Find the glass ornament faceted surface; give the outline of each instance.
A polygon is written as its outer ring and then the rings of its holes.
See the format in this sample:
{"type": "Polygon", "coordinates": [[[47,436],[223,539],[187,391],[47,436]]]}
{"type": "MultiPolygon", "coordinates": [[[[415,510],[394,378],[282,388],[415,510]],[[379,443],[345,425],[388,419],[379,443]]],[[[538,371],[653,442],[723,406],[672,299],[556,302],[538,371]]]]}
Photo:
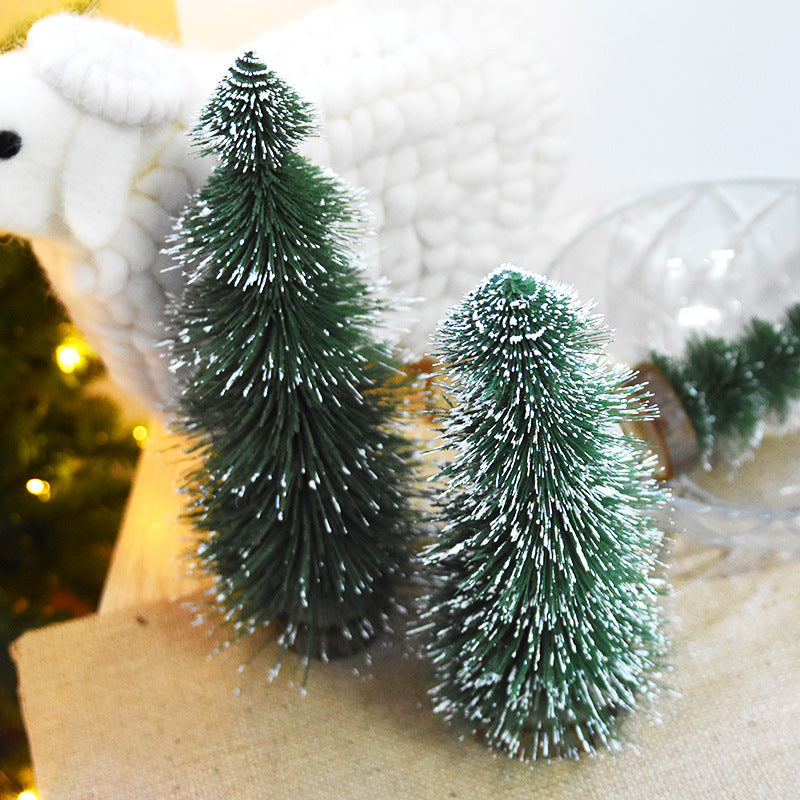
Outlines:
{"type": "MultiPolygon", "coordinates": [[[[651,351],[679,358],[693,334],[735,338],[753,317],[777,322],[790,305],[800,300],[800,180],[751,179],[687,184],[666,188],[615,209],[586,228],[555,257],[547,271],[548,277],[573,284],[584,300],[593,299],[616,334],[608,355],[632,366],[647,360],[651,351]]],[[[672,480],[672,518],[678,527],[707,544],[747,550],[800,551],[800,412],[778,429],[765,424],[761,444],[734,460],[700,468],[672,480]]]]}

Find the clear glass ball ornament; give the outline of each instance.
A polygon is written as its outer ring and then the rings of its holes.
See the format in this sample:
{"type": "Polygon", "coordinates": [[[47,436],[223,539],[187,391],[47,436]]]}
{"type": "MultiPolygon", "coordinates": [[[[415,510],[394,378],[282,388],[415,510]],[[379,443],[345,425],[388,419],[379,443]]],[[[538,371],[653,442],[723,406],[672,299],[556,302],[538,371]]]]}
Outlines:
{"type": "MultiPolygon", "coordinates": [[[[549,277],[574,285],[584,300],[593,299],[616,335],[609,351],[612,357],[633,366],[647,359],[650,351],[679,356],[693,333],[735,338],[752,317],[778,321],[790,304],[800,301],[800,181],[756,179],[688,184],[667,188],[619,208],[590,225],[557,255],[547,270],[549,277]]],[[[800,552],[800,424],[776,430],[766,428],[760,445],[736,462],[698,468],[670,481],[673,494],[672,517],[678,527],[706,544],[740,549],[800,552]]]]}

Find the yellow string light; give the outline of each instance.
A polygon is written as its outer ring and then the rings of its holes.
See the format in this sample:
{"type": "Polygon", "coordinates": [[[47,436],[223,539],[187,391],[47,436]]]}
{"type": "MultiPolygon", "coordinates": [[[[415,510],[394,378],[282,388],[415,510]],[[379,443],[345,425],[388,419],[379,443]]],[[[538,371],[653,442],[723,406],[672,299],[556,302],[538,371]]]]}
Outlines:
{"type": "Polygon", "coordinates": [[[41,500],[46,501],[50,499],[51,486],[48,482],[37,478],[32,478],[27,481],[26,486],[26,490],[32,495],[37,497],[41,500]]]}
{"type": "Polygon", "coordinates": [[[60,343],[55,350],[55,360],[60,370],[65,374],[69,375],[85,369],[88,365],[90,360],[95,357],[94,351],[76,329],[70,323],[62,323],[59,327],[62,338],[60,343]]]}
{"type": "Polygon", "coordinates": [[[38,797],[34,791],[30,790],[25,790],[19,794],[17,800],[38,800],[38,797]]]}
{"type": "Polygon", "coordinates": [[[139,445],[143,447],[147,444],[149,437],[149,432],[147,428],[143,425],[136,425],[132,431],[132,435],[135,440],[139,445]]]}
{"type": "Polygon", "coordinates": [[[56,348],[56,360],[59,367],[64,374],[72,374],[81,363],[83,359],[81,354],[76,347],[70,344],[62,344],[56,348]]]}

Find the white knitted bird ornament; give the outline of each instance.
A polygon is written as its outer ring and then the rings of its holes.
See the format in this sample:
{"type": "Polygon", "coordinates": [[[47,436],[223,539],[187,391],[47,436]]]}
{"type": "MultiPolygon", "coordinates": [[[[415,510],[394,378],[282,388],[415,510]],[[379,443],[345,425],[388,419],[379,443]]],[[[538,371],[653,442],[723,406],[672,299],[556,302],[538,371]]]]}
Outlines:
{"type": "MultiPolygon", "coordinates": [[[[363,189],[377,230],[372,257],[376,274],[390,278],[393,296],[421,298],[398,322],[400,343],[420,355],[437,318],[489,269],[504,261],[525,262],[540,215],[563,171],[562,101],[552,77],[510,18],[470,1],[344,0],[260,37],[251,47],[274,70],[321,109],[322,135],[308,143],[303,153],[363,189]]],[[[179,291],[181,276],[162,252],[175,217],[212,170],[212,163],[193,154],[186,130],[233,57],[227,54],[206,56],[168,45],[128,28],[95,17],[56,15],[35,24],[23,49],[0,56],[0,228],[29,238],[58,295],[119,386],[156,413],[168,404],[176,389],[161,343],[166,293],[179,291]]]]}

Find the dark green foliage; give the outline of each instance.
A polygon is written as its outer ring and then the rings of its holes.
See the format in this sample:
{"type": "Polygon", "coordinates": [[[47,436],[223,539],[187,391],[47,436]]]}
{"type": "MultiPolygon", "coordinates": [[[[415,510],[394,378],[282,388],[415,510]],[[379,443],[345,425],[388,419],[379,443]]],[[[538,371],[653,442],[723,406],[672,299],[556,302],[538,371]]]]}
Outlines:
{"type": "Polygon", "coordinates": [[[738,338],[730,340],[709,336],[696,336],[687,343],[685,354],[680,358],[672,358],[655,353],[651,354],[651,360],[665,375],[677,393],[697,434],[702,456],[707,463],[717,455],[734,458],[748,448],[758,444],[765,421],[786,422],[793,403],[800,399],[800,304],[787,310],[783,323],[775,324],[759,319],[751,319],[738,338]]]}
{"type": "Polygon", "coordinates": [[[204,464],[189,486],[197,497],[193,519],[203,539],[197,554],[203,567],[216,576],[216,601],[241,632],[279,620],[285,627],[281,643],[298,649],[304,657],[330,654],[330,647],[356,650],[387,628],[387,615],[395,607],[394,584],[406,574],[410,516],[406,494],[409,484],[405,442],[388,422],[394,410],[388,393],[377,388],[395,373],[387,350],[371,332],[381,305],[364,280],[357,250],[363,226],[359,207],[334,175],[309,163],[292,149],[312,129],[312,109],[250,53],[238,58],[202,114],[194,137],[204,152],[218,154],[219,165],[180,222],[174,250],[191,276],[185,296],[173,305],[172,320],[176,368],[188,375],[178,411],[184,428],[196,438],[204,464]]]}
{"type": "Polygon", "coordinates": [[[14,669],[6,649],[23,631],[93,610],[101,590],[139,450],[110,401],[86,391],[87,384],[101,373],[100,364],[94,359],[81,374],[64,375],[53,357],[68,328],[67,322],[28,246],[9,240],[0,246],[0,293],[4,299],[0,323],[0,529],[0,772],[12,774],[25,762],[25,738],[18,715],[14,669]],[[47,481],[51,487],[48,501],[32,496],[25,487],[31,477],[47,481]]]}
{"type": "Polygon", "coordinates": [[[619,719],[655,690],[655,676],[665,649],[658,603],[659,581],[652,574],[661,537],[648,512],[663,499],[638,445],[622,436],[616,423],[640,415],[642,407],[626,384],[628,373],[601,364],[600,353],[608,334],[567,287],[506,266],[492,274],[439,324],[439,349],[451,408],[443,414],[443,448],[453,454],[438,478],[445,485],[439,501],[442,535],[423,555],[423,567],[434,576],[433,590],[423,603],[421,632],[435,667],[434,708],[451,721],[483,735],[490,745],[522,758],[579,753],[617,742],[619,719]]]}

